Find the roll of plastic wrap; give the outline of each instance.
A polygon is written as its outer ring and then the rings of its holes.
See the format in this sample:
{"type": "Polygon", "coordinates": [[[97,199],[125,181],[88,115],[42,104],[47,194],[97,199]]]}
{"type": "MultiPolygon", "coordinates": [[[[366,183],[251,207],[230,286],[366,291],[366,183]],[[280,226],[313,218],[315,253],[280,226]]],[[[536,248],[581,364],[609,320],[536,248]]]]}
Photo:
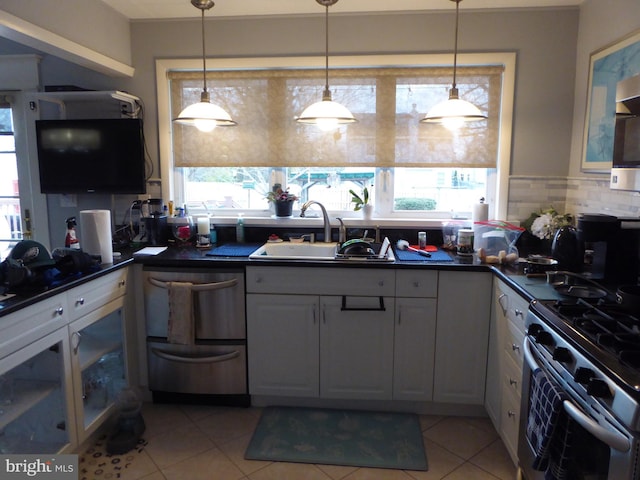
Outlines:
{"type": "Polygon", "coordinates": [[[112,235],[111,222],[111,212],[108,210],[84,210],[80,212],[81,243],[82,250],[91,255],[100,255],[102,264],[106,264],[113,263],[112,235]]]}
{"type": "Polygon", "coordinates": [[[485,203],[478,203],[473,206],[472,218],[474,223],[477,222],[483,222],[488,220],[489,205],[485,203]]]}

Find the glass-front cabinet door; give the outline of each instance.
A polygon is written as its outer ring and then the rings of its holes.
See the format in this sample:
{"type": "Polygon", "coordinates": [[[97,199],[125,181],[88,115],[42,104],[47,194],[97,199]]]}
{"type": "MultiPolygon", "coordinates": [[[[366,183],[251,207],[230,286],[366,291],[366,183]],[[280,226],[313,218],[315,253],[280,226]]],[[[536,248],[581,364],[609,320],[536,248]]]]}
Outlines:
{"type": "Polygon", "coordinates": [[[71,370],[70,364],[68,332],[66,328],[62,328],[0,360],[0,454],[18,453],[23,454],[61,453],[70,450],[76,443],[76,430],[71,385],[65,381],[71,370]]]}
{"type": "Polygon", "coordinates": [[[123,317],[122,298],[106,305],[70,324],[70,335],[74,390],[76,394],[76,413],[80,443],[88,437],[114,409],[116,399],[121,390],[127,386],[123,328],[123,317]]]}

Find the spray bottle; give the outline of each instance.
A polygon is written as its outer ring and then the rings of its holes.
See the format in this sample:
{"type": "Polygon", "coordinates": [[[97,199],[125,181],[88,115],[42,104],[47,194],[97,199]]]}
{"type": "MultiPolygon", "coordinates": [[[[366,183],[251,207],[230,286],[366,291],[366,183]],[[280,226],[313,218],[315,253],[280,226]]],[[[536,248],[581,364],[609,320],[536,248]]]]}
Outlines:
{"type": "Polygon", "coordinates": [[[67,231],[66,229],[65,246],[67,248],[75,249],[80,250],[80,244],[79,240],[76,235],[75,227],[77,224],[76,217],[70,217],[66,219],[67,231]]]}

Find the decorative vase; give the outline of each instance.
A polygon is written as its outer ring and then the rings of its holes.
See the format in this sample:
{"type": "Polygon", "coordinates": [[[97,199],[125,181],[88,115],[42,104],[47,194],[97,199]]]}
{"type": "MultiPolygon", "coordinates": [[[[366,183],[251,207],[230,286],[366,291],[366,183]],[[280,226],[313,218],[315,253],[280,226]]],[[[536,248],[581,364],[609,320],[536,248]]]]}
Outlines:
{"type": "Polygon", "coordinates": [[[275,207],[275,211],[276,217],[292,217],[293,201],[274,201],[275,207]]]}
{"type": "Polygon", "coordinates": [[[363,205],[362,209],[363,217],[364,219],[369,220],[372,218],[373,210],[373,205],[369,204],[365,204],[367,205],[363,205]]]}

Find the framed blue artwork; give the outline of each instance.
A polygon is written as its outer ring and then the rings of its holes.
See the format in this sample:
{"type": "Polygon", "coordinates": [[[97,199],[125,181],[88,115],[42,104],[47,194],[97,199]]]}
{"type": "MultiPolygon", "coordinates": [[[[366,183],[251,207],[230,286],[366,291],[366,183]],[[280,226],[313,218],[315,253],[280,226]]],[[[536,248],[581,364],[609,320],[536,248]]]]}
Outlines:
{"type": "Polygon", "coordinates": [[[635,32],[611,45],[591,53],[590,60],[586,113],[584,130],[582,170],[595,173],[608,171],[611,167],[613,153],[616,101],[615,103],[616,86],[618,82],[632,76],[640,74],[640,32],[635,32]]]}

